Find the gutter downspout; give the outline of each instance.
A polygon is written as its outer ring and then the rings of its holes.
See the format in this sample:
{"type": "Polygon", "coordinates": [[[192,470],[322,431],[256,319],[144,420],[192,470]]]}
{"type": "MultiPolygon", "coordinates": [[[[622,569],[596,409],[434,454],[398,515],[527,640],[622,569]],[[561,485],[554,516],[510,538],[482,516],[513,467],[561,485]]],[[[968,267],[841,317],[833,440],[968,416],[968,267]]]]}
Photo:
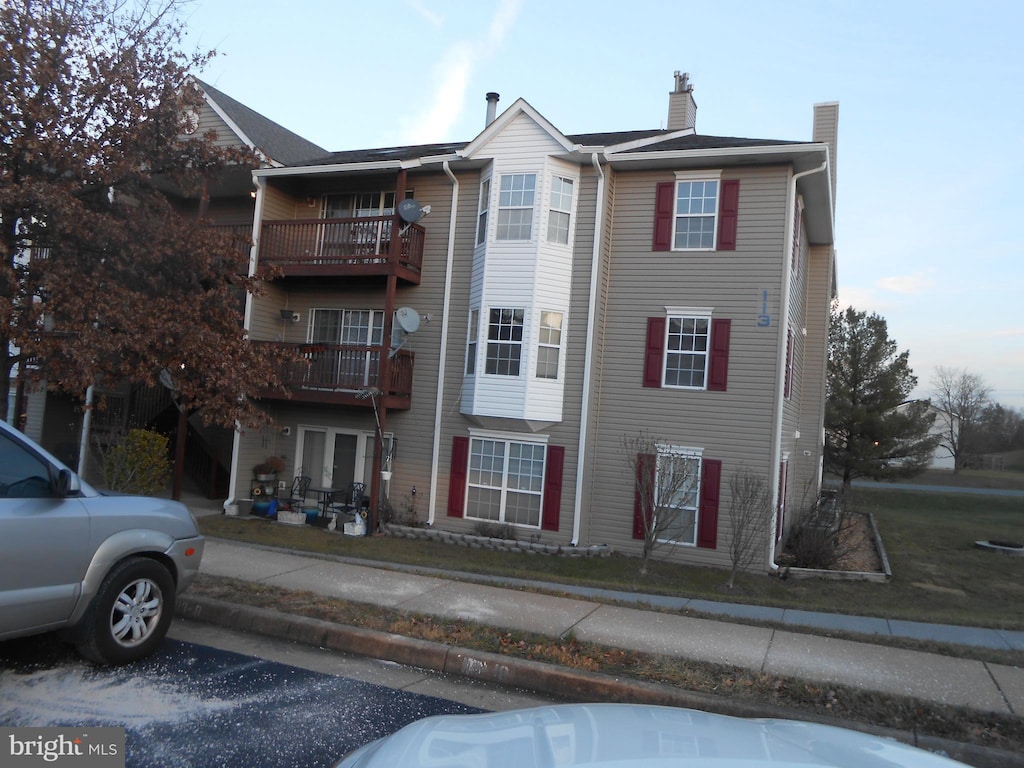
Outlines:
{"type": "Polygon", "coordinates": [[[590,400],[592,389],[593,352],[595,335],[593,331],[596,320],[601,259],[605,188],[605,174],[601,168],[599,156],[595,151],[592,155],[592,163],[598,176],[595,210],[595,226],[592,256],[592,267],[588,313],[588,329],[585,353],[584,375],[581,408],[581,417],[577,458],[576,482],[571,545],[575,547],[579,544],[582,512],[582,494],[584,482],[586,447],[589,434],[588,425],[590,400]]]}
{"type": "MultiPolygon", "coordinates": [[[[788,331],[789,307],[792,278],[792,270],[789,264],[789,255],[795,235],[793,229],[794,217],[792,212],[796,203],[796,191],[797,181],[802,177],[827,170],[828,163],[826,159],[819,167],[796,173],[791,177],[787,195],[785,234],[782,264],[784,271],[783,289],[780,306],[780,317],[784,316],[788,331]]],[[[778,377],[775,407],[775,420],[769,479],[777,477],[782,452],[782,432],[785,396],[785,375],[778,377]]],[[[784,372],[786,364],[786,345],[780,325],[777,364],[777,372],[784,372]]],[[[772,483],[772,520],[775,521],[779,500],[779,482],[775,479],[772,483]]],[[[768,566],[772,572],[778,571],[779,567],[775,560],[775,536],[770,536],[768,566]]]]}
{"type": "Polygon", "coordinates": [[[449,160],[444,160],[442,168],[452,183],[451,218],[446,259],[446,267],[441,329],[440,333],[441,337],[438,377],[435,405],[434,434],[433,439],[428,507],[427,525],[432,526],[435,520],[437,497],[437,483],[439,471],[439,458],[441,434],[442,408],[443,404],[448,330],[450,317],[451,288],[453,267],[459,188],[459,181],[450,169],[449,160]]]}
{"type": "MultiPolygon", "coordinates": [[[[253,277],[256,272],[259,240],[266,187],[266,179],[253,173],[253,181],[256,187],[256,193],[253,222],[251,234],[252,244],[250,249],[248,277],[253,277]]],[[[240,447],[241,425],[236,422],[232,440],[232,454],[228,495],[222,506],[226,510],[237,503],[237,471],[240,447]]],[[[243,327],[246,332],[250,330],[253,306],[253,295],[247,292],[244,312],[243,327]]]]}

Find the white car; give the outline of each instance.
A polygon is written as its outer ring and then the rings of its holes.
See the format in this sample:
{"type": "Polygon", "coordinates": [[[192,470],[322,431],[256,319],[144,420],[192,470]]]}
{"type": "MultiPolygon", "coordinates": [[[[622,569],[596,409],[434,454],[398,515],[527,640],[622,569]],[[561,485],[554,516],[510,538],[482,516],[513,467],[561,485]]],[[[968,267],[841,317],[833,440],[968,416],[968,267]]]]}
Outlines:
{"type": "Polygon", "coordinates": [[[0,421],[0,640],[58,630],[88,659],[100,663],[126,663],[152,653],[166,634],[173,616],[176,596],[191,584],[198,573],[205,543],[189,510],[179,502],[149,497],[104,495],[83,482],[75,473],[24,435],[0,421]]]}
{"type": "Polygon", "coordinates": [[[836,727],[779,719],[745,719],[680,708],[623,704],[558,705],[479,715],[445,715],[426,718],[351,752],[335,768],[456,768],[482,768],[504,766],[531,768],[558,766],[566,768],[667,768],[671,766],[730,768],[777,768],[781,766],[864,768],[966,768],[961,763],[887,739],[836,727]]]}

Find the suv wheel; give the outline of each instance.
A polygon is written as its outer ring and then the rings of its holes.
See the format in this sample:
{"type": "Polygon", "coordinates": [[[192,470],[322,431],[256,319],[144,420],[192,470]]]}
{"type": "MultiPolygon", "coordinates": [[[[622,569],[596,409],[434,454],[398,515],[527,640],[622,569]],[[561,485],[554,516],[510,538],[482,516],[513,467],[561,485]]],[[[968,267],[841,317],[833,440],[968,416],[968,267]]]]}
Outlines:
{"type": "Polygon", "coordinates": [[[150,654],[165,636],[173,616],[175,600],[175,585],[167,568],[158,562],[147,558],[131,558],[118,563],[104,580],[80,628],[78,651],[90,661],[103,664],[119,664],[133,661],[150,654]]]}

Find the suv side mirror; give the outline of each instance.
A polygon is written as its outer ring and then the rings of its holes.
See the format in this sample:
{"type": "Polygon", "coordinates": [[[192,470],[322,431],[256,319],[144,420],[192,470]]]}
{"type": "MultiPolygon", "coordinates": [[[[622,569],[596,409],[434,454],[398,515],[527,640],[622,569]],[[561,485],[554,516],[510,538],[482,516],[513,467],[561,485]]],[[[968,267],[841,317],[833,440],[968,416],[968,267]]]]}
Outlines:
{"type": "Polygon", "coordinates": [[[81,484],[80,480],[76,474],[67,469],[61,469],[58,473],[55,482],[55,491],[58,496],[62,498],[78,494],[81,490],[81,484]]]}

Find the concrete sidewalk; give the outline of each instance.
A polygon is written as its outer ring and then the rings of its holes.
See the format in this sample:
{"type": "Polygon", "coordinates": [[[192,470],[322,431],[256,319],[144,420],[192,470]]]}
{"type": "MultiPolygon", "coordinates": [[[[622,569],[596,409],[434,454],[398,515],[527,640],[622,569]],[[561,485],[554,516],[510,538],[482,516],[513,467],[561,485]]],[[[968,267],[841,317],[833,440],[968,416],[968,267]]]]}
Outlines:
{"type": "MultiPolygon", "coordinates": [[[[684,616],[573,597],[561,597],[445,578],[440,575],[371,567],[364,564],[208,538],[201,572],[414,612],[561,637],[571,633],[577,639],[620,648],[746,668],[753,671],[785,676],[1011,716],[1024,714],[1024,669],[1008,666],[775,629],[684,616]]],[[[1024,634],[868,619],[863,627],[856,617],[790,612],[780,618],[750,606],[732,606],[745,617],[868,633],[884,629],[886,633],[956,642],[976,641],[990,647],[1024,650],[1024,634]]],[[[599,595],[639,605],[656,601],[647,596],[608,593],[599,595]]],[[[195,619],[212,610],[192,603],[191,614],[195,619]]],[[[686,607],[707,612],[704,601],[689,601],[686,607]]],[[[410,663],[422,646],[411,640],[410,663]]],[[[549,585],[550,590],[569,591],[565,585],[549,585]]],[[[185,611],[191,605],[185,593],[185,611]]]]}

